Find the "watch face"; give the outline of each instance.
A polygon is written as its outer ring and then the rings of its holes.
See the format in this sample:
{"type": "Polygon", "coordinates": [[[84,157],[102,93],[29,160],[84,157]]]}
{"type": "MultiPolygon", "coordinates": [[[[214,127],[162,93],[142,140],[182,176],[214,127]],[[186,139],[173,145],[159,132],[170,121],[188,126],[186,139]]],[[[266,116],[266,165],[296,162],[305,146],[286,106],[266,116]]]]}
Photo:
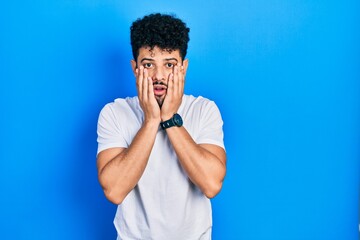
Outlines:
{"type": "Polygon", "coordinates": [[[176,125],[176,126],[181,127],[183,123],[181,116],[179,114],[175,114],[173,117],[173,120],[176,125]]]}

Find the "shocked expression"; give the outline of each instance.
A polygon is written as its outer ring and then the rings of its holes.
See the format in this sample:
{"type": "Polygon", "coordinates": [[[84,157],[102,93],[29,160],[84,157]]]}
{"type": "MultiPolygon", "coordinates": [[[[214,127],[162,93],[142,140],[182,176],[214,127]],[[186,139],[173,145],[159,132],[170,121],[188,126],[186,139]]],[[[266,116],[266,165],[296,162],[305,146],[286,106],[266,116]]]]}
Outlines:
{"type": "MultiPolygon", "coordinates": [[[[168,51],[155,46],[154,48],[146,47],[142,47],[139,49],[139,53],[138,57],[136,61],[132,60],[132,65],[133,69],[143,66],[148,72],[149,77],[151,77],[153,84],[154,91],[154,95],[160,107],[163,102],[167,92],[167,87],[170,75],[174,71],[174,67],[179,64],[182,65],[183,63],[179,50],[168,51]]],[[[187,64],[187,60],[183,61],[187,64]]]]}

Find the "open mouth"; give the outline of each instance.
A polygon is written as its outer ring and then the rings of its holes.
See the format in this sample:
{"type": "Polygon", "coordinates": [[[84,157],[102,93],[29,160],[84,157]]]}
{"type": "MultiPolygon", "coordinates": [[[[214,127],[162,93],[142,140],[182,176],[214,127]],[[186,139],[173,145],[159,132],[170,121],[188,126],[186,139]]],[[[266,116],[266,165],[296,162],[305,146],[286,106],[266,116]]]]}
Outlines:
{"type": "Polygon", "coordinates": [[[156,96],[160,96],[165,94],[167,89],[167,87],[165,85],[161,84],[155,84],[154,87],[154,93],[156,96]]]}

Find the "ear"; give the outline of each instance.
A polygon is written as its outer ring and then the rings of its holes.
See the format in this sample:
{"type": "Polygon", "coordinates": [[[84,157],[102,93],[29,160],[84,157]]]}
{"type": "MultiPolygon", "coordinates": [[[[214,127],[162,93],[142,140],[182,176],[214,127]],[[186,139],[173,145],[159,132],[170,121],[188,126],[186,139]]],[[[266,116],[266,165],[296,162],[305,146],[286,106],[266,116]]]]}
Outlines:
{"type": "Polygon", "coordinates": [[[182,63],[183,68],[184,66],[184,78],[186,75],[187,70],[188,66],[188,62],[189,63],[188,59],[185,59],[182,63]]]}
{"type": "Polygon", "coordinates": [[[132,59],[131,61],[130,61],[133,73],[136,79],[136,71],[137,65],[136,61],[132,59]]]}

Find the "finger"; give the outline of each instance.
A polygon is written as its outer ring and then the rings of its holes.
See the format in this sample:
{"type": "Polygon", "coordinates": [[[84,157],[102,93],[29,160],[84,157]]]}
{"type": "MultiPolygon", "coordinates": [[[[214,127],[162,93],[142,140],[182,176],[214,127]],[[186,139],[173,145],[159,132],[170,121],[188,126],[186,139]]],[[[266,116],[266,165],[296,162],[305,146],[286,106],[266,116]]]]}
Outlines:
{"type": "Polygon", "coordinates": [[[137,71],[137,77],[136,81],[137,83],[138,97],[139,97],[141,101],[142,99],[142,97],[143,93],[142,95],[143,86],[142,88],[143,82],[143,66],[140,66],[139,70],[138,68],[137,71]]]}
{"type": "Polygon", "coordinates": [[[167,87],[167,94],[165,95],[169,96],[167,95],[171,96],[173,94],[174,88],[174,73],[170,73],[169,75],[167,87]]]}
{"type": "Polygon", "coordinates": [[[181,94],[182,96],[184,89],[185,78],[184,71],[184,66],[182,66],[180,67],[179,80],[179,94],[181,94]]]}
{"type": "Polygon", "coordinates": [[[148,86],[148,98],[151,99],[155,99],[153,85],[152,78],[150,77],[147,78],[148,86]]]}
{"type": "Polygon", "coordinates": [[[149,98],[148,97],[148,73],[147,69],[144,68],[143,85],[143,96],[145,100],[146,98],[146,102],[149,98]]]}
{"type": "Polygon", "coordinates": [[[136,83],[135,81],[136,85],[137,91],[138,89],[138,72],[139,72],[138,68],[135,69],[135,73],[136,83]]]}
{"type": "Polygon", "coordinates": [[[176,66],[175,73],[174,83],[176,87],[175,86],[177,96],[179,96],[181,93],[181,71],[180,64],[179,64],[176,66]]]}

